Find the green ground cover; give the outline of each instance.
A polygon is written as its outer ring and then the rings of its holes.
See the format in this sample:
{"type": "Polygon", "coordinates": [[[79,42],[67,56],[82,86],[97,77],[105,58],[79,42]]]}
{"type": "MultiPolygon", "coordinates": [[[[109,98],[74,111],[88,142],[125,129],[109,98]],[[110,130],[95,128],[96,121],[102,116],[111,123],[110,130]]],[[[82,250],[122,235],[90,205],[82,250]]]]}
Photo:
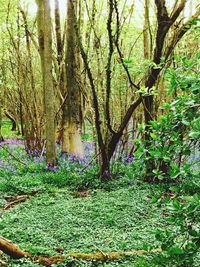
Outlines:
{"type": "MultiPolygon", "coordinates": [[[[70,158],[65,159],[59,158],[59,167],[51,171],[45,169],[45,157],[28,157],[20,140],[14,140],[3,144],[0,149],[0,235],[19,245],[21,249],[27,250],[34,255],[57,255],[60,248],[64,254],[74,252],[93,253],[101,251],[105,253],[116,251],[127,251],[158,248],[165,243],[167,239],[162,242],[155,236],[158,229],[164,234],[166,229],[176,236],[180,234],[180,225],[170,222],[168,218],[170,212],[179,212],[178,202],[173,202],[173,210],[167,210],[163,202],[157,202],[156,199],[174,198],[174,194],[170,190],[175,184],[153,183],[145,183],[142,178],[142,162],[134,161],[130,163],[116,162],[113,167],[113,180],[106,182],[102,182],[97,178],[98,167],[94,162],[82,172],[87,164],[70,158]],[[8,210],[4,210],[8,197],[27,194],[31,197],[25,202],[19,204],[8,210]],[[85,193],[81,196],[78,192],[85,193]]],[[[55,264],[51,267],[68,266],[104,266],[109,267],[116,266],[153,267],[160,266],[177,267],[182,265],[161,259],[159,254],[152,253],[144,256],[137,256],[117,261],[103,263],[69,259],[63,264],[55,264]]],[[[188,193],[194,195],[200,192],[199,177],[194,178],[179,185],[181,196],[188,193]]],[[[10,267],[39,267],[40,265],[32,262],[28,259],[12,260],[5,258],[10,267]]],[[[192,209],[192,220],[198,221],[198,213],[199,205],[193,206],[192,202],[188,207],[192,209]]],[[[193,266],[198,267],[200,261],[197,255],[193,266]]],[[[191,219],[186,209],[186,220],[191,219]]],[[[187,228],[181,235],[187,234],[187,228]]],[[[4,123],[4,133],[6,127],[4,123]]]]}
{"type": "MultiPolygon", "coordinates": [[[[41,254],[56,255],[55,249],[59,247],[63,248],[66,253],[71,252],[83,252],[88,253],[100,250],[105,252],[116,251],[125,251],[141,249],[152,244],[156,246],[158,245],[155,239],[155,229],[165,227],[165,222],[159,209],[151,203],[153,187],[147,185],[135,184],[120,189],[116,189],[109,192],[103,189],[97,190],[90,190],[88,197],[76,197],[69,191],[55,188],[47,193],[41,193],[26,202],[21,204],[10,210],[1,212],[0,230],[2,236],[11,240],[20,245],[20,247],[35,254],[41,254]]],[[[127,262],[113,263],[104,264],[106,266],[127,266],[127,262]]],[[[19,266],[18,264],[28,267],[30,263],[19,263],[19,261],[10,266],[19,266]]],[[[89,263],[78,263],[84,266],[90,266],[89,263]]],[[[141,258],[135,261],[141,263],[141,258]]],[[[21,179],[19,178],[19,184],[21,179]]]]}

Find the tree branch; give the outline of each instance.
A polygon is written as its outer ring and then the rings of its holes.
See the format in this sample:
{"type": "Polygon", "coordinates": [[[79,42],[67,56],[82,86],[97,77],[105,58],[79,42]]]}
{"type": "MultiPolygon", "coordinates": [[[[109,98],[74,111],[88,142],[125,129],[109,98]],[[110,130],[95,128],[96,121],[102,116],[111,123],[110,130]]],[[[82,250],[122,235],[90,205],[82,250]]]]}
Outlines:
{"type": "Polygon", "coordinates": [[[199,6],[195,14],[187,20],[175,34],[173,39],[171,41],[168,47],[166,48],[165,55],[166,61],[169,58],[175,48],[177,44],[180,40],[191,28],[195,19],[197,19],[200,15],[200,8],[199,6]]]}
{"type": "Polygon", "coordinates": [[[114,133],[114,132],[111,125],[110,112],[110,103],[111,85],[111,75],[112,71],[111,70],[111,66],[112,58],[114,50],[113,44],[112,25],[112,19],[114,8],[113,0],[109,0],[109,13],[107,23],[107,29],[109,41],[109,49],[107,62],[106,71],[106,116],[107,126],[110,132],[114,133]]]}

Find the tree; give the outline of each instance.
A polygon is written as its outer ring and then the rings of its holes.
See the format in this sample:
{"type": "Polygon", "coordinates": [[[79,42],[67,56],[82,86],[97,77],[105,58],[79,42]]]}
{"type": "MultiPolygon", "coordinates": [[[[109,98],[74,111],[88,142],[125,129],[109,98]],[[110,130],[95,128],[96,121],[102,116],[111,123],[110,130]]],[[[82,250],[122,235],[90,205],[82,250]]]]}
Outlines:
{"type": "Polygon", "coordinates": [[[149,60],[151,55],[152,42],[151,38],[152,40],[150,25],[149,12],[150,2],[149,0],[145,0],[144,7],[144,27],[143,31],[144,47],[144,59],[149,60]]]}
{"type": "MultiPolygon", "coordinates": [[[[166,65],[168,59],[169,60],[177,44],[185,34],[192,26],[194,21],[200,14],[200,8],[198,8],[197,12],[185,23],[181,26],[179,21],[177,28],[174,32],[171,40],[167,39],[170,28],[172,27],[185,7],[186,0],[181,0],[178,6],[176,0],[172,13],[169,15],[166,5],[166,0],[154,0],[157,8],[157,28],[155,46],[153,56],[153,64],[149,67],[148,74],[145,82],[145,86],[147,90],[148,95],[143,97],[144,111],[144,115],[146,127],[145,136],[147,155],[148,158],[148,149],[150,137],[150,133],[148,127],[150,121],[154,119],[154,97],[151,90],[155,85],[161,72],[166,65]],[[165,45],[166,41],[169,47],[165,48],[165,45]]],[[[152,180],[152,171],[154,168],[154,162],[151,158],[147,163],[146,168],[146,179],[152,180]]]]}
{"type": "MultiPolygon", "coordinates": [[[[119,141],[122,136],[125,129],[135,109],[139,106],[142,101],[142,97],[140,97],[135,101],[133,101],[127,110],[117,131],[113,130],[110,124],[110,103],[111,81],[111,63],[114,50],[114,44],[115,44],[120,55],[121,61],[123,62],[122,54],[119,48],[119,16],[118,12],[117,1],[109,0],[109,13],[107,21],[107,30],[109,41],[109,50],[107,59],[106,74],[106,105],[105,109],[106,115],[106,125],[107,127],[105,131],[109,133],[104,140],[104,138],[102,133],[100,108],[99,107],[99,102],[93,76],[91,69],[89,65],[88,57],[83,46],[80,34],[79,35],[78,24],[76,20],[75,26],[76,34],[80,51],[84,64],[90,85],[92,96],[93,106],[95,117],[95,125],[97,134],[97,138],[100,152],[101,156],[101,162],[100,175],[101,179],[108,179],[111,177],[110,168],[110,162],[119,141]],[[114,9],[117,16],[116,40],[113,39],[112,30],[112,24],[114,9]]],[[[75,7],[72,0],[70,0],[72,7],[73,15],[76,19],[75,7]]],[[[137,87],[131,80],[133,86],[139,89],[138,85],[137,87]]],[[[126,70],[126,66],[124,65],[124,66],[126,70]]]]}
{"type": "Polygon", "coordinates": [[[2,100],[0,97],[0,141],[1,143],[4,139],[3,140],[2,129],[2,100]]]}
{"type": "MultiPolygon", "coordinates": [[[[72,4],[70,0],[67,0],[67,21],[66,44],[66,91],[67,97],[65,103],[63,107],[63,121],[62,148],[62,152],[65,153],[69,152],[71,154],[80,157],[84,157],[84,152],[80,133],[81,129],[80,122],[80,109],[81,95],[78,83],[78,51],[75,30],[75,17],[73,14],[72,4]]],[[[73,1],[74,10],[77,10],[78,1],[73,1]]]]}
{"type": "Polygon", "coordinates": [[[38,8],[38,13],[37,18],[38,26],[39,44],[41,63],[43,80],[44,96],[44,100],[46,120],[46,158],[47,166],[50,167],[56,165],[56,160],[55,137],[55,122],[54,115],[55,117],[54,110],[54,91],[52,71],[52,37],[51,26],[50,7],[49,0],[37,0],[38,8]]]}

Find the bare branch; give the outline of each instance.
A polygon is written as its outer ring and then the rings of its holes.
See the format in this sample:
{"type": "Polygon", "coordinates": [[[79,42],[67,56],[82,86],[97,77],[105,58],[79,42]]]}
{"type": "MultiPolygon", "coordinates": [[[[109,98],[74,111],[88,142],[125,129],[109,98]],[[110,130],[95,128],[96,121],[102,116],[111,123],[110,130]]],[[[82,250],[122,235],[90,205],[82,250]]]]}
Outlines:
{"type": "Polygon", "coordinates": [[[175,47],[182,37],[190,30],[193,25],[194,20],[198,18],[200,15],[200,8],[199,6],[195,14],[187,20],[175,34],[173,39],[171,41],[168,47],[166,48],[165,55],[166,61],[169,58],[175,48],[175,47]]]}
{"type": "Polygon", "coordinates": [[[175,22],[178,17],[185,7],[186,1],[188,0],[182,0],[180,4],[179,4],[177,8],[176,7],[172,13],[171,17],[170,18],[173,24],[175,22]]]}

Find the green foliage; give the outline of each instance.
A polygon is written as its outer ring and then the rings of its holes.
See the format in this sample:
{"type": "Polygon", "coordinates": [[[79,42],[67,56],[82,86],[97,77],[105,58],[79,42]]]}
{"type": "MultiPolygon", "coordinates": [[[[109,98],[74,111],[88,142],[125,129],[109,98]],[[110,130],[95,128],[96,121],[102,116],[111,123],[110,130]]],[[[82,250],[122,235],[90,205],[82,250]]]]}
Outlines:
{"type": "Polygon", "coordinates": [[[200,194],[196,194],[190,195],[179,196],[171,200],[166,200],[165,214],[167,214],[167,220],[169,224],[175,226],[170,229],[169,225],[167,230],[164,231],[158,230],[156,234],[156,238],[162,243],[161,249],[167,254],[161,256],[160,259],[161,266],[165,266],[170,263],[170,264],[174,264],[178,267],[179,266],[186,267],[195,266],[195,258],[200,248],[200,194]]]}
{"type": "MultiPolygon", "coordinates": [[[[29,251],[34,254],[41,254],[56,255],[55,249],[59,247],[63,248],[66,252],[83,252],[87,253],[101,250],[105,252],[130,250],[148,248],[153,242],[156,247],[158,244],[155,240],[153,230],[155,226],[163,228],[164,222],[161,218],[160,210],[151,204],[151,194],[154,189],[152,185],[144,184],[133,185],[129,185],[125,188],[117,188],[113,191],[97,190],[90,190],[88,197],[77,197],[74,193],[64,189],[58,189],[53,192],[46,193],[42,192],[29,200],[4,213],[0,223],[0,227],[1,235],[19,244],[21,248],[29,251]]],[[[135,257],[116,262],[105,263],[105,266],[155,266],[151,264],[152,255],[142,257],[135,257]]],[[[25,259],[24,259],[19,261],[12,261],[11,266],[35,266],[25,259]]],[[[75,261],[73,266],[103,266],[94,262],[75,261]]],[[[158,186],[156,190],[161,191],[158,186]]],[[[54,266],[67,266],[65,265],[56,265],[54,266]]]]}
{"type": "Polygon", "coordinates": [[[181,94],[177,95],[171,103],[164,103],[161,109],[164,109],[165,115],[160,116],[157,120],[151,121],[149,126],[146,129],[150,135],[146,145],[144,145],[142,141],[139,144],[139,148],[136,154],[138,156],[148,165],[150,161],[152,165],[152,173],[149,173],[149,176],[153,176],[159,180],[176,180],[182,178],[186,178],[195,174],[194,169],[198,173],[199,168],[198,166],[200,161],[199,154],[195,149],[198,145],[200,134],[200,118],[199,114],[200,100],[200,78],[190,70],[192,69],[196,63],[190,61],[185,58],[181,58],[183,67],[187,69],[186,73],[181,73],[182,68],[170,69],[167,73],[167,77],[170,81],[170,94],[174,94],[175,90],[181,90],[181,94]],[[149,150],[145,150],[146,147],[149,150]]]}

